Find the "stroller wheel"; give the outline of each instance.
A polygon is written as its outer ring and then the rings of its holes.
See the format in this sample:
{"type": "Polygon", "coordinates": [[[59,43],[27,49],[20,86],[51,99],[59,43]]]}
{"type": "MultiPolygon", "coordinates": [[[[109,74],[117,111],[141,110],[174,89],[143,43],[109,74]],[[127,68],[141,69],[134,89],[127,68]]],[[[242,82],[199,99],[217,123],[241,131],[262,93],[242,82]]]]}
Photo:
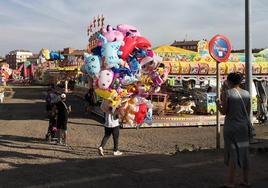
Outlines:
{"type": "Polygon", "coordinates": [[[46,141],[50,142],[51,140],[51,138],[49,134],[45,134],[47,135],[45,137],[46,141]]]}

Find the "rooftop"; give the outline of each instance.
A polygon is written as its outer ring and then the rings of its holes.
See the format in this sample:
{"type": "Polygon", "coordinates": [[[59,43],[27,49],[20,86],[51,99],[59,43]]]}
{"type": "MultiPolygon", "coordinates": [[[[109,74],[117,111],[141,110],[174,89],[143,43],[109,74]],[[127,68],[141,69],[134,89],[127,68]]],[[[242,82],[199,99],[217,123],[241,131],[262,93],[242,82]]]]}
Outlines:
{"type": "Polygon", "coordinates": [[[200,41],[197,40],[185,41],[186,40],[180,41],[176,41],[176,40],[170,45],[173,46],[188,45],[198,45],[196,44],[200,41]]]}
{"type": "Polygon", "coordinates": [[[22,49],[19,49],[11,51],[8,53],[12,54],[10,53],[23,52],[30,52],[31,54],[31,51],[22,49]]]}

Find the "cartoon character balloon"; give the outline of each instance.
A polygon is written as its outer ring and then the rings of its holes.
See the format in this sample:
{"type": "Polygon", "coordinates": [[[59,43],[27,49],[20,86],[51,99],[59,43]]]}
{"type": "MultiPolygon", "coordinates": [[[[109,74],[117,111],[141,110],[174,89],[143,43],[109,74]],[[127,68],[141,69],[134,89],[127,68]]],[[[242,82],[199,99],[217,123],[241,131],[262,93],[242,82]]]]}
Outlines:
{"type": "Polygon", "coordinates": [[[100,71],[98,82],[98,87],[101,89],[109,89],[113,81],[114,74],[112,70],[109,70],[108,69],[100,71]]]}
{"type": "Polygon", "coordinates": [[[119,41],[123,41],[124,37],[124,36],[120,31],[113,29],[109,24],[106,29],[104,28],[102,29],[102,33],[109,43],[110,42],[119,41]]]}
{"type": "Polygon", "coordinates": [[[97,77],[100,71],[101,66],[100,59],[97,55],[94,55],[86,53],[84,54],[85,64],[85,69],[88,74],[92,77],[97,77]]]}
{"type": "Polygon", "coordinates": [[[121,33],[125,36],[129,35],[136,36],[141,36],[140,33],[136,27],[130,25],[124,24],[121,24],[117,25],[117,30],[121,32],[123,32],[121,33]]]}
{"type": "Polygon", "coordinates": [[[119,49],[121,45],[124,45],[124,42],[122,41],[108,42],[106,38],[103,35],[99,34],[98,37],[103,42],[102,49],[102,55],[105,59],[104,60],[104,64],[106,67],[107,68],[113,68],[111,67],[119,68],[119,65],[123,65],[124,63],[124,61],[117,55],[121,55],[122,53],[119,49]]]}
{"type": "Polygon", "coordinates": [[[50,58],[50,53],[48,49],[43,48],[41,51],[41,55],[47,60],[51,59],[50,58]]]}
{"type": "Polygon", "coordinates": [[[120,120],[125,123],[133,127],[139,127],[143,122],[150,123],[152,122],[152,117],[153,105],[150,101],[146,100],[150,93],[154,93],[159,91],[163,83],[167,80],[170,69],[170,65],[162,63],[162,59],[151,50],[151,42],[140,34],[140,33],[136,27],[124,24],[120,24],[115,29],[109,25],[100,32],[97,36],[99,40],[96,47],[91,50],[93,54],[85,54],[84,58],[85,64],[80,68],[93,78],[95,85],[93,83],[96,94],[104,99],[108,105],[105,105],[114,112],[118,108],[120,112],[120,120]]]}

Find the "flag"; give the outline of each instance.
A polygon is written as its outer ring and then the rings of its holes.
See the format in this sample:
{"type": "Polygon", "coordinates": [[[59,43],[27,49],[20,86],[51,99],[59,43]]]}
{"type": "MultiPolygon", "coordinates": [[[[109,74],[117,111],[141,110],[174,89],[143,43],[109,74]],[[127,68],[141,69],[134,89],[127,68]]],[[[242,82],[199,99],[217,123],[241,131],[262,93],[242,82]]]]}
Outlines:
{"type": "Polygon", "coordinates": [[[101,27],[105,26],[104,25],[104,19],[105,19],[103,15],[101,17],[101,27]]]}
{"type": "Polygon", "coordinates": [[[93,25],[95,29],[96,26],[96,17],[94,16],[93,21],[93,25]]]}
{"type": "Polygon", "coordinates": [[[100,27],[100,16],[98,14],[97,22],[97,26],[100,27]]]}

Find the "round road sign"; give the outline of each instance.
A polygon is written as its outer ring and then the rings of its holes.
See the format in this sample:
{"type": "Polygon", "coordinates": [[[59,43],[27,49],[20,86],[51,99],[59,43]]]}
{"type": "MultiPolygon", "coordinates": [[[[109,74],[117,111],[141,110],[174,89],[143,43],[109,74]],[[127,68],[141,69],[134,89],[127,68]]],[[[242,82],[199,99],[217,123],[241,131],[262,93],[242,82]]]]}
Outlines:
{"type": "Polygon", "coordinates": [[[220,35],[216,35],[210,40],[209,45],[209,52],[210,54],[213,58],[215,60],[218,62],[226,62],[228,59],[230,55],[231,50],[231,46],[229,41],[226,36],[220,35]]]}

